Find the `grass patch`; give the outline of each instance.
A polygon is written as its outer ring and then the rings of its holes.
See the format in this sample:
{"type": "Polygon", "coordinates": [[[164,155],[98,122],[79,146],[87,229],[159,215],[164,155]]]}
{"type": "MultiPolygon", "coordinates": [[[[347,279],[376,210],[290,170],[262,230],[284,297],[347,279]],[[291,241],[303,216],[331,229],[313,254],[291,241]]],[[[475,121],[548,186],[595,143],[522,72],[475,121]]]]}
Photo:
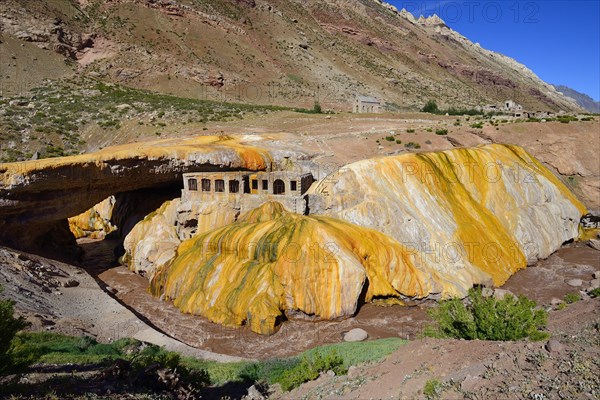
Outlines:
{"type": "Polygon", "coordinates": [[[58,81],[48,82],[43,86],[31,90],[31,100],[26,100],[31,107],[11,107],[8,102],[16,97],[0,103],[0,131],[4,132],[0,140],[0,162],[25,160],[24,154],[39,151],[39,158],[45,158],[76,154],[83,150],[81,135],[83,129],[94,125],[98,128],[108,131],[119,130],[125,122],[131,119],[149,120],[148,125],[163,127],[180,122],[184,119],[191,123],[204,123],[208,121],[226,121],[243,118],[245,114],[264,114],[275,111],[285,110],[306,113],[323,113],[320,106],[317,102],[312,109],[293,108],[268,105],[254,105],[222,102],[179,97],[102,82],[91,78],[75,78],[58,81]],[[43,133],[46,138],[52,136],[52,143],[23,143],[23,154],[9,154],[3,144],[25,134],[31,135],[36,132],[43,133]]]}
{"type": "Polygon", "coordinates": [[[339,343],[317,347],[306,351],[295,357],[268,360],[259,362],[247,362],[219,363],[215,361],[209,361],[183,357],[182,364],[191,369],[203,369],[207,371],[211,381],[218,386],[228,382],[255,381],[263,381],[270,384],[279,383],[288,388],[292,388],[294,384],[307,377],[313,375],[314,371],[321,368],[324,372],[331,368],[341,373],[351,366],[366,363],[380,361],[407,342],[397,338],[383,339],[357,343],[339,343]],[[310,370],[306,376],[302,371],[306,369],[310,370]],[[337,361],[341,360],[341,364],[337,361]]]}
{"type": "Polygon", "coordinates": [[[34,363],[63,365],[67,364],[108,366],[117,359],[129,360],[135,368],[140,370],[152,364],[157,364],[180,371],[184,377],[194,377],[194,380],[219,386],[231,382],[265,382],[271,384],[280,383],[285,390],[289,390],[307,381],[317,378],[321,372],[332,370],[337,374],[345,374],[349,366],[378,361],[390,354],[407,342],[398,338],[392,338],[356,343],[339,343],[317,347],[306,351],[295,357],[280,358],[257,362],[245,362],[223,363],[186,357],[181,359],[179,354],[167,351],[157,346],[148,344],[129,338],[121,339],[109,344],[100,343],[89,337],[76,337],[44,332],[37,333],[19,333],[11,343],[11,351],[20,369],[7,372],[13,373],[25,370],[26,366],[34,363]]]}
{"type": "Polygon", "coordinates": [[[577,302],[581,300],[581,295],[578,293],[569,293],[564,296],[564,302],[567,304],[572,304],[577,302]]]}

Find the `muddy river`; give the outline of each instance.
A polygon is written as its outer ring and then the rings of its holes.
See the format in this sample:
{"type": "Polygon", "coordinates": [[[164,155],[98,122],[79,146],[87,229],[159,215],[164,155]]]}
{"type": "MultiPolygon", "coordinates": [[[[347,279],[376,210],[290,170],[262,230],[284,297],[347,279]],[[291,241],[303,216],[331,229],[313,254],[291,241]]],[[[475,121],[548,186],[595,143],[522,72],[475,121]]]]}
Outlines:
{"type": "MultiPolygon", "coordinates": [[[[430,304],[409,307],[403,306],[382,306],[371,304],[364,305],[354,317],[339,321],[323,321],[317,322],[290,320],[283,323],[281,329],[270,337],[252,333],[248,327],[228,328],[213,323],[202,317],[182,313],[169,302],[161,301],[148,293],[148,279],[131,272],[124,267],[113,262],[113,250],[116,243],[109,240],[99,241],[81,240],[80,245],[86,250],[83,265],[107,291],[141,318],[160,331],[192,346],[218,353],[258,359],[293,355],[318,345],[341,342],[344,333],[353,328],[359,327],[367,331],[371,339],[393,337],[412,339],[419,336],[429,321],[426,310],[430,304]]],[[[566,293],[576,292],[586,287],[594,272],[600,270],[600,252],[578,243],[563,247],[547,259],[516,273],[503,287],[516,294],[523,294],[544,305],[549,304],[553,298],[562,299],[566,293]],[[566,283],[575,277],[583,281],[582,287],[573,287],[566,283]]]]}

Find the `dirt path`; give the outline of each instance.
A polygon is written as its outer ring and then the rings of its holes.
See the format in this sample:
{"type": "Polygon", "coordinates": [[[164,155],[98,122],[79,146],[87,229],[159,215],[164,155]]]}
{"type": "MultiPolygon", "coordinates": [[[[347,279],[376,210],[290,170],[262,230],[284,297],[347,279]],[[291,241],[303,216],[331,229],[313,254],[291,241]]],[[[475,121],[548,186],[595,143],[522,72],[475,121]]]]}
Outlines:
{"type": "Polygon", "coordinates": [[[0,282],[5,289],[1,296],[15,301],[17,312],[25,316],[32,323],[31,331],[48,331],[72,335],[90,335],[102,342],[108,342],[126,337],[130,337],[163,346],[168,350],[180,352],[182,355],[225,362],[241,360],[237,357],[218,354],[189,346],[157,330],[113,298],[88,274],[80,268],[70,265],[28,254],[17,253],[9,249],[0,247],[0,282]]]}

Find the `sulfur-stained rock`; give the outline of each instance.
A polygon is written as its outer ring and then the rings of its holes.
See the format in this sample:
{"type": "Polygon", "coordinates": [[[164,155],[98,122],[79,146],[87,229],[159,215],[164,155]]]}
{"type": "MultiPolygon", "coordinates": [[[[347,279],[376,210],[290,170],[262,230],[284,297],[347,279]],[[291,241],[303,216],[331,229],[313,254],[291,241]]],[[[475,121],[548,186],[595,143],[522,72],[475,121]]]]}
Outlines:
{"type": "Polygon", "coordinates": [[[253,331],[264,334],[273,334],[280,317],[285,313],[301,313],[317,319],[331,319],[347,317],[355,314],[361,293],[365,291],[365,300],[369,301],[375,296],[420,298],[444,291],[443,279],[423,265],[418,256],[411,255],[404,246],[379,232],[329,217],[297,215],[286,211],[281,204],[270,202],[241,216],[237,222],[195,237],[182,243],[177,250],[177,256],[169,263],[159,267],[151,282],[151,289],[154,295],[163,295],[184,312],[203,315],[213,321],[230,326],[240,325],[247,322],[253,331]]]}
{"type": "Polygon", "coordinates": [[[173,200],[165,203],[155,212],[147,216],[144,220],[137,224],[127,236],[124,241],[124,246],[127,250],[125,255],[122,261],[128,265],[130,269],[138,273],[148,276],[148,279],[152,279],[157,268],[174,258],[180,241],[172,222],[176,217],[176,211],[179,204],[179,200],[173,200]]]}
{"type": "MultiPolygon", "coordinates": [[[[215,322],[231,326],[247,323],[254,332],[272,334],[282,318],[340,319],[352,316],[362,301],[377,299],[435,299],[464,296],[474,284],[500,286],[514,273],[533,260],[549,255],[565,241],[577,238],[580,216],[586,213],[585,208],[557,178],[520,147],[505,145],[491,145],[470,149],[458,149],[437,153],[406,154],[350,164],[312,188],[308,198],[311,215],[305,216],[287,212],[280,203],[266,203],[229,224],[201,233],[181,243],[170,261],[164,262],[173,252],[176,234],[173,229],[169,235],[173,239],[159,264],[146,257],[144,269],[152,276],[151,287],[153,294],[173,301],[183,312],[202,315],[215,322]]],[[[171,208],[156,212],[166,216],[164,224],[172,228],[174,219],[171,208]]],[[[155,229],[146,229],[129,243],[134,246],[155,229]]]]}
{"type": "Polygon", "coordinates": [[[112,213],[115,203],[115,199],[114,195],[109,197],[83,213],[68,219],[69,223],[69,227],[76,239],[85,237],[95,239],[102,239],[108,234],[114,231],[117,227],[113,226],[111,222],[112,213]]]}
{"type": "MultiPolygon", "coordinates": [[[[47,241],[51,231],[68,218],[81,214],[106,198],[117,193],[181,184],[181,173],[195,171],[211,171],[223,169],[264,170],[272,162],[285,158],[276,151],[270,152],[264,149],[244,143],[245,136],[200,136],[180,139],[167,139],[109,147],[97,152],[74,156],[0,164],[0,242],[13,247],[35,251],[43,243],[47,241]]],[[[284,151],[286,157],[292,151],[284,151]]]]}
{"type": "Polygon", "coordinates": [[[322,181],[311,190],[311,212],[328,215],[383,232],[418,252],[438,271],[467,270],[456,275],[462,287],[468,287],[475,281],[468,278],[475,269],[483,271],[493,278],[494,286],[500,286],[517,269],[553,253],[566,241],[577,238],[580,217],[588,211],[557,177],[519,146],[493,144],[474,148],[463,148],[434,153],[407,154],[360,161],[346,166],[322,181]]]}

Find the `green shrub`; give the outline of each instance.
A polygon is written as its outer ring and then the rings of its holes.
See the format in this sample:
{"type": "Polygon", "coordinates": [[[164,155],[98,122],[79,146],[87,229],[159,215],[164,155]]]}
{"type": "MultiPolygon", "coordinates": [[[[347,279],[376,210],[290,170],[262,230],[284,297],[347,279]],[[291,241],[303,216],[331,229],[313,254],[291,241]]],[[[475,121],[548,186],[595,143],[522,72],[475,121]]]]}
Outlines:
{"type": "MultiPolygon", "coordinates": [[[[12,342],[17,333],[18,332],[26,327],[27,325],[26,321],[21,317],[17,318],[14,317],[14,303],[10,300],[0,300],[0,375],[11,370],[15,363],[14,351],[11,347],[12,342]]],[[[2,285],[0,287],[0,294],[3,290],[2,285]]]]}
{"type": "Polygon", "coordinates": [[[396,142],[396,144],[402,144],[402,141],[398,139],[394,142],[396,142]]]}
{"type": "Polygon", "coordinates": [[[434,113],[434,114],[439,112],[438,106],[434,100],[429,100],[422,109],[421,111],[423,112],[430,113],[434,113]]]}
{"type": "Polygon", "coordinates": [[[438,379],[433,378],[426,381],[423,391],[424,396],[429,400],[440,399],[442,392],[442,384],[438,379]]]}
{"type": "Polygon", "coordinates": [[[409,149],[417,149],[421,148],[420,144],[414,142],[410,142],[405,144],[405,147],[409,149]]]}
{"type": "Polygon", "coordinates": [[[517,298],[507,294],[501,301],[492,297],[486,298],[482,297],[481,289],[470,289],[469,294],[469,304],[465,305],[460,299],[452,299],[441,302],[438,307],[434,308],[429,311],[430,316],[435,320],[436,326],[428,327],[425,334],[429,336],[460,338],[470,340],[476,339],[483,340],[516,340],[528,337],[533,340],[541,340],[547,338],[548,334],[539,330],[546,327],[547,319],[547,312],[542,309],[536,309],[536,303],[522,295],[517,298]]]}
{"type": "Polygon", "coordinates": [[[581,300],[581,295],[578,293],[567,293],[564,298],[564,302],[567,304],[572,304],[576,302],[581,300]]]}
{"type": "Polygon", "coordinates": [[[393,136],[387,136],[386,135],[385,140],[392,142],[395,141],[395,137],[393,136]]]}
{"type": "Polygon", "coordinates": [[[413,129],[407,129],[407,133],[413,133],[416,131],[413,129]]]}
{"type": "Polygon", "coordinates": [[[588,293],[589,296],[593,298],[600,297],[600,288],[595,288],[597,289],[594,289],[589,292],[588,293]]]}
{"type": "Polygon", "coordinates": [[[483,127],[483,125],[480,121],[479,123],[475,123],[470,125],[471,128],[480,129],[484,128],[483,127]]]}
{"type": "Polygon", "coordinates": [[[448,134],[448,130],[446,129],[438,129],[434,132],[438,135],[446,135],[448,134]]]}

